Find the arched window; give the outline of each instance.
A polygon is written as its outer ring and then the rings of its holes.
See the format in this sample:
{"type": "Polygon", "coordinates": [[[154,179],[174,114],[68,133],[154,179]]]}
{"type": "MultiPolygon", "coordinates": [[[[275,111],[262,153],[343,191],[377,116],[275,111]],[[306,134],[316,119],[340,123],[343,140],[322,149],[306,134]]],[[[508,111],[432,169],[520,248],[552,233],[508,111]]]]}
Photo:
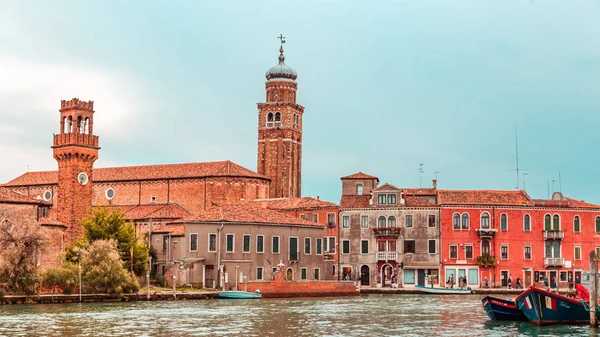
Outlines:
{"type": "Polygon", "coordinates": [[[456,230],[460,230],[460,215],[458,213],[454,213],[453,218],[453,229],[456,230]]]}
{"type": "Polygon", "coordinates": [[[281,114],[280,112],[276,112],[275,115],[275,119],[274,126],[276,127],[280,127],[281,125],[281,114]]]}
{"type": "Polygon", "coordinates": [[[531,221],[529,213],[524,216],[523,225],[523,230],[527,232],[531,231],[531,221]]]}
{"type": "Polygon", "coordinates": [[[545,257],[548,258],[552,257],[552,243],[550,241],[546,241],[545,244],[545,257]]]}
{"type": "Polygon", "coordinates": [[[551,230],[551,216],[548,214],[546,214],[544,218],[544,230],[551,230]]]}
{"type": "Polygon", "coordinates": [[[559,230],[560,228],[560,219],[558,214],[555,214],[553,217],[553,230],[559,230]]]}
{"type": "Polygon", "coordinates": [[[80,116],[78,116],[77,121],[77,133],[82,133],[83,131],[83,124],[82,117],[80,116]]]}
{"type": "Polygon", "coordinates": [[[482,255],[491,255],[490,244],[488,240],[483,240],[481,244],[482,255]]]}
{"type": "Polygon", "coordinates": [[[68,129],[67,133],[72,133],[73,131],[72,124],[73,126],[72,116],[69,116],[68,119],[68,129]]]}
{"type": "Polygon", "coordinates": [[[388,227],[395,228],[396,226],[396,218],[394,216],[390,216],[388,219],[388,227]]]}
{"type": "Polygon", "coordinates": [[[579,216],[575,216],[573,222],[573,230],[575,233],[579,233],[580,231],[580,220],[579,216]]]}
{"type": "Polygon", "coordinates": [[[385,228],[386,226],[386,218],[384,216],[380,216],[378,219],[378,227],[381,228],[385,228]]]}
{"type": "Polygon", "coordinates": [[[481,217],[480,228],[487,229],[491,228],[490,227],[490,218],[489,213],[485,212],[481,214],[481,217]]]}
{"type": "Polygon", "coordinates": [[[273,127],[273,120],[274,116],[273,113],[268,113],[267,118],[267,127],[273,127]]]}
{"type": "Polygon", "coordinates": [[[553,257],[556,258],[560,258],[560,242],[558,241],[554,241],[553,248],[553,257]]]}
{"type": "Polygon", "coordinates": [[[462,216],[462,229],[464,230],[468,230],[470,226],[469,215],[468,213],[463,213],[462,216]]]}
{"type": "Polygon", "coordinates": [[[63,128],[62,132],[64,133],[68,133],[69,132],[68,127],[69,127],[67,117],[64,117],[63,120],[63,128]]]}
{"type": "Polygon", "coordinates": [[[508,231],[508,218],[506,214],[501,214],[500,229],[502,231],[508,231]]]}
{"type": "Polygon", "coordinates": [[[85,121],[84,132],[85,134],[89,134],[90,123],[90,119],[88,118],[86,118],[85,121]]]}

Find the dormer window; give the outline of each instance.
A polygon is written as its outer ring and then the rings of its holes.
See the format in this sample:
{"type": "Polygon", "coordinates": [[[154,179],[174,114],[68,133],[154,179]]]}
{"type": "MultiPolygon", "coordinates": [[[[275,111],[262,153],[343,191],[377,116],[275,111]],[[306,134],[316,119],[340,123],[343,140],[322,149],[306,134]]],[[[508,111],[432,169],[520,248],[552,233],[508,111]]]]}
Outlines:
{"type": "Polygon", "coordinates": [[[275,114],[275,118],[274,125],[276,127],[281,127],[281,114],[280,112],[276,112],[275,114]]]}
{"type": "Polygon", "coordinates": [[[273,127],[274,115],[273,113],[268,113],[267,118],[267,125],[265,126],[269,127],[273,127]]]}
{"type": "Polygon", "coordinates": [[[362,195],[363,193],[363,188],[362,184],[358,184],[357,186],[356,184],[356,194],[358,195],[362,195]]]}
{"type": "Polygon", "coordinates": [[[396,204],[396,194],[388,194],[387,197],[387,204],[396,204]]]}
{"type": "Polygon", "coordinates": [[[378,194],[378,204],[386,204],[386,195],[384,194],[378,194]]]}

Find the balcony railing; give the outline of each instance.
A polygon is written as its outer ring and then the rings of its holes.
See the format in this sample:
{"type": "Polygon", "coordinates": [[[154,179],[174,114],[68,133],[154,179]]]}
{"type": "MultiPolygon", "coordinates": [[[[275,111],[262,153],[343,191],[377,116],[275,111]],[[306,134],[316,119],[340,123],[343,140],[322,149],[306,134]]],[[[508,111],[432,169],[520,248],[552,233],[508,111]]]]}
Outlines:
{"type": "Polygon", "coordinates": [[[98,147],[98,136],[86,134],[72,133],[65,133],[61,134],[54,134],[53,146],[57,147],[58,146],[63,146],[75,144],[76,145],[82,145],[94,147],[98,147]]]}
{"type": "Polygon", "coordinates": [[[497,229],[491,228],[478,228],[476,230],[480,237],[485,238],[483,237],[488,237],[490,238],[494,236],[494,235],[497,231],[497,229]]]}
{"type": "Polygon", "coordinates": [[[334,253],[330,252],[324,252],[324,260],[328,261],[333,260],[334,260],[334,253]]]}
{"type": "Polygon", "coordinates": [[[564,264],[564,258],[545,258],[544,261],[544,265],[547,266],[562,267],[564,264]]]}
{"type": "Polygon", "coordinates": [[[544,230],[544,239],[547,240],[560,240],[564,239],[564,233],[566,232],[559,230],[544,230]]]}
{"type": "Polygon", "coordinates": [[[336,223],[334,222],[327,222],[327,227],[330,228],[335,228],[336,223]]]}
{"type": "Polygon", "coordinates": [[[376,257],[378,262],[379,261],[396,261],[398,256],[398,253],[396,252],[377,252],[376,257]]]}
{"type": "Polygon", "coordinates": [[[373,231],[376,236],[395,236],[397,237],[400,233],[400,228],[396,227],[379,227],[377,228],[373,228],[373,231]]]}

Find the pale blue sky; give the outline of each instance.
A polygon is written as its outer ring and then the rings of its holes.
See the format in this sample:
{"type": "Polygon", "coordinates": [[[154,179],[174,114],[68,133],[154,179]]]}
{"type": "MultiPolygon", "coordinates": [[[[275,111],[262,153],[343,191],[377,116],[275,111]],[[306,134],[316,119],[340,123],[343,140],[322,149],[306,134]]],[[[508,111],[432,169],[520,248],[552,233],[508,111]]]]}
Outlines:
{"type": "Polygon", "coordinates": [[[264,71],[277,63],[279,33],[286,35],[286,63],[298,71],[298,102],[304,106],[303,194],[339,202],[341,176],[361,171],[379,176],[380,180],[401,187],[419,186],[419,163],[424,163],[423,186],[429,186],[437,170],[440,189],[516,189],[514,129],[518,123],[521,168],[527,169],[526,188],[532,197],[546,198],[548,181],[557,180],[561,170],[563,192],[569,196],[600,204],[598,174],[600,133],[600,1],[516,1],[214,1],[22,1],[0,0],[0,151],[4,160],[0,168],[0,181],[7,181],[27,170],[56,169],[50,147],[52,133],[58,131],[59,100],[77,97],[96,101],[95,131],[100,137],[102,151],[96,167],[105,166],[223,160],[228,159],[256,170],[257,102],[264,101],[264,71]]]}

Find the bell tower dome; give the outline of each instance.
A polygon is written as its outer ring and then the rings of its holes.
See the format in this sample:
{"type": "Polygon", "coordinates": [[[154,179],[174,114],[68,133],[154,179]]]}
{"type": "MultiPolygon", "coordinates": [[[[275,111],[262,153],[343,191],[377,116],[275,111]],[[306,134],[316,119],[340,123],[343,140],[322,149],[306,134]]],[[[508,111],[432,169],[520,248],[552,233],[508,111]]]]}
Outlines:
{"type": "Polygon", "coordinates": [[[285,64],[285,59],[283,45],[286,39],[280,34],[281,45],[279,51],[278,64],[269,69],[266,74],[266,102],[258,104],[258,143],[257,172],[270,178],[269,197],[274,198],[301,197],[302,124],[304,107],[296,103],[297,80],[297,74],[295,70],[285,64]]]}
{"type": "Polygon", "coordinates": [[[92,200],[92,174],[93,164],[98,157],[99,148],[98,143],[98,136],[93,135],[93,101],[84,102],[74,97],[72,100],[62,100],[60,112],[60,133],[54,135],[53,146],[53,155],[58,163],[58,185],[57,212],[58,220],[67,225],[67,242],[70,243],[84,234],[80,222],[90,211],[92,200]]]}

